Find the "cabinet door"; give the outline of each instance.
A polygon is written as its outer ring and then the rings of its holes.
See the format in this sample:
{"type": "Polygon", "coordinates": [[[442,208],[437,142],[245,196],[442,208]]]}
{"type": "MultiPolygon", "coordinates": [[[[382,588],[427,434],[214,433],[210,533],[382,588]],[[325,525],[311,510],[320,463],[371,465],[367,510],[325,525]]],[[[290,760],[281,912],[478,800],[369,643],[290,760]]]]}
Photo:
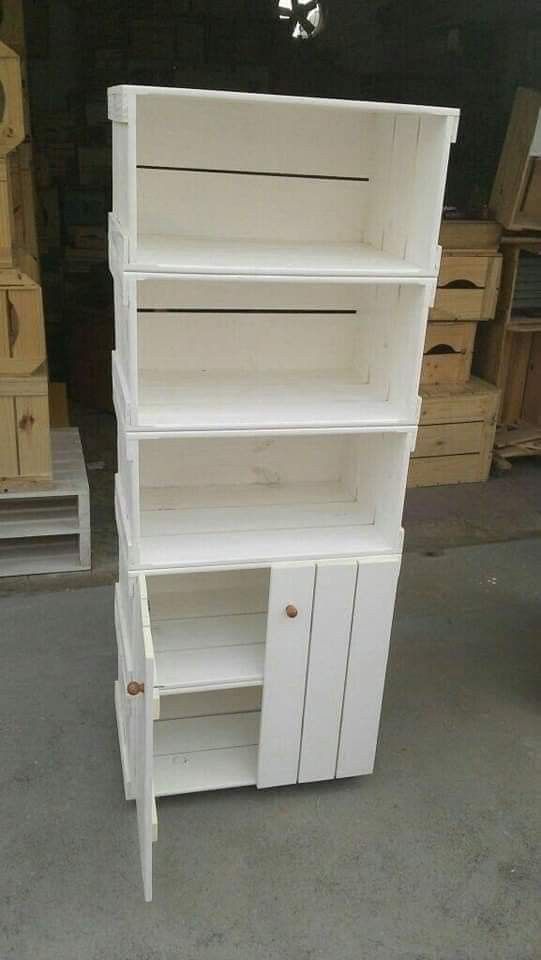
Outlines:
{"type": "Polygon", "coordinates": [[[153,784],[153,696],[155,671],[152,638],[150,629],[144,577],[138,577],[135,583],[133,599],[132,630],[134,673],[138,683],[144,683],[144,692],[134,695],[135,705],[136,773],[135,780],[135,794],[143,883],[145,900],[150,901],[152,897],[152,845],[154,837],[153,818],[155,807],[153,784]]]}
{"type": "Polygon", "coordinates": [[[298,780],[303,782],[335,778],[342,711],[358,565],[355,560],[318,561],[316,572],[302,736],[301,751],[298,780]]]}
{"type": "Polygon", "coordinates": [[[299,760],[315,571],[315,563],[275,564],[271,570],[259,749],[258,760],[257,787],[267,787],[297,782],[299,760]]]}
{"type": "Polygon", "coordinates": [[[400,568],[400,557],[379,560],[359,561],[349,654],[344,695],[342,719],[336,777],[346,777],[371,773],[373,769],[377,739],[397,581],[400,568]]]}

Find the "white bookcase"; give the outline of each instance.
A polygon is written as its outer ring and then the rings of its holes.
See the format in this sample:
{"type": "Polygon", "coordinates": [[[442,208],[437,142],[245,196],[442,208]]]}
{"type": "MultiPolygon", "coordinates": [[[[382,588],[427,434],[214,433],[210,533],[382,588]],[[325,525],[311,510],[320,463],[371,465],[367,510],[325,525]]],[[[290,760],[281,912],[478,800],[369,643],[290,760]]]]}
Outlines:
{"type": "Polygon", "coordinates": [[[442,108],[123,86],[109,90],[109,114],[113,124],[113,211],[110,218],[110,265],[114,280],[116,345],[113,361],[113,389],[118,421],[118,470],[115,495],[119,541],[119,579],[114,599],[119,664],[115,698],[126,797],[136,801],[145,899],[152,897],[152,844],[157,838],[156,797],[252,784],[262,787],[367,774],[373,769],[386,662],[402,545],[401,517],[409,456],[415,440],[419,409],[418,388],[427,311],[433,300],[440,253],[437,243],[449,148],[456,135],[458,111],[442,108]]]}

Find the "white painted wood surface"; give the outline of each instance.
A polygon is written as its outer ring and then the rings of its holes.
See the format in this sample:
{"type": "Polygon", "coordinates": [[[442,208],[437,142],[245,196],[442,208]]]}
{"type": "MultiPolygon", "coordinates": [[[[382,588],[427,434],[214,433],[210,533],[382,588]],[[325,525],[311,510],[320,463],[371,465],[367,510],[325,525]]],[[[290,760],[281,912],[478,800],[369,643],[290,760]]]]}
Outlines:
{"type": "Polygon", "coordinates": [[[400,557],[383,561],[359,562],[347,673],[344,695],[342,720],[336,777],[346,777],[371,773],[373,769],[377,740],[397,581],[400,567],[400,557]]]}
{"type": "Polygon", "coordinates": [[[257,784],[260,788],[292,783],[297,781],[312,607],[315,571],[315,564],[284,564],[273,566],[271,573],[261,723],[257,775],[257,784]],[[287,616],[286,609],[291,604],[298,611],[294,619],[287,616]]]}
{"type": "Polygon", "coordinates": [[[90,568],[90,523],[89,490],[84,459],[78,430],[73,427],[51,430],[52,478],[50,483],[0,493],[0,576],[5,576],[83,570],[90,568]]]}
{"type": "Polygon", "coordinates": [[[135,696],[136,784],[135,793],[142,873],[145,900],[149,902],[152,898],[152,855],[153,833],[153,811],[155,800],[153,781],[153,759],[154,755],[153,718],[154,660],[150,631],[146,611],[146,590],[143,578],[139,577],[134,594],[132,608],[132,622],[135,672],[139,682],[144,683],[144,692],[135,696]]]}
{"type": "MultiPolygon", "coordinates": [[[[113,122],[113,212],[110,217],[109,252],[115,299],[114,400],[119,430],[115,506],[119,536],[119,583],[114,600],[119,662],[115,701],[126,796],[136,798],[145,899],[152,897],[152,845],[158,834],[155,797],[245,785],[264,787],[369,773],[373,767],[402,538],[401,517],[408,466],[419,413],[418,386],[428,308],[432,306],[439,263],[438,234],[449,149],[456,136],[458,112],[453,109],[120,85],[109,90],[109,114],[113,122]],[[144,695],[127,696],[129,679],[145,683],[144,695]],[[286,616],[288,603],[297,608],[297,617],[286,616]]],[[[68,538],[76,535],[72,502],[57,509],[54,520],[68,538]]],[[[33,517],[45,543],[53,521],[44,501],[33,517]]],[[[25,519],[17,508],[7,533],[25,519]]]]}
{"type": "Polygon", "coordinates": [[[437,231],[435,223],[423,216],[425,209],[440,206],[449,146],[456,134],[458,111],[405,105],[361,103],[126,86],[109,90],[112,125],[128,129],[113,136],[114,168],[119,185],[113,196],[114,212],[126,234],[128,255],[124,268],[218,273],[371,274],[434,276],[437,271],[437,231]],[[427,201],[417,202],[421,189],[427,201]],[[346,249],[334,249],[341,241],[346,249]]]}
{"type": "Polygon", "coordinates": [[[335,777],[342,710],[358,563],[352,560],[321,562],[317,563],[310,639],[298,781],[302,782],[331,779],[335,777]]]}

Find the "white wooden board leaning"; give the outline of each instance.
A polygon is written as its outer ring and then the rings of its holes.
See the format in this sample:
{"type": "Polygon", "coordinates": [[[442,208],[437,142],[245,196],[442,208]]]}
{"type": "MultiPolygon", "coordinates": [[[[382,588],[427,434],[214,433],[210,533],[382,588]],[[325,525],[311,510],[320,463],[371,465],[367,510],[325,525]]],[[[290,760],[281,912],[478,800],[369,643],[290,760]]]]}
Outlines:
{"type": "Polygon", "coordinates": [[[367,774],[373,769],[402,540],[401,515],[410,454],[415,442],[420,405],[418,389],[428,308],[433,304],[440,255],[438,236],[449,149],[456,135],[458,111],[427,107],[124,86],[109,90],[109,115],[113,123],[113,210],[110,218],[109,257],[115,292],[114,399],[118,423],[118,468],[115,501],[119,540],[119,578],[114,601],[119,664],[115,700],[125,793],[136,805],[145,899],[152,899],[152,848],[158,834],[157,797],[250,785],[260,788],[367,774]]]}

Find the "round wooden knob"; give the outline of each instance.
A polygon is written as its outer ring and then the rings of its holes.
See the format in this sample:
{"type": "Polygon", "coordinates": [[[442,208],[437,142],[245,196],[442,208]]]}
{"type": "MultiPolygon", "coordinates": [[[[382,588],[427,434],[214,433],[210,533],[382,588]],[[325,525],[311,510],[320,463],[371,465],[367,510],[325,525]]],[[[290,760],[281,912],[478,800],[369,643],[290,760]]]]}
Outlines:
{"type": "Polygon", "coordinates": [[[298,613],[297,609],[294,605],[290,604],[289,603],[286,607],[285,611],[288,618],[293,618],[297,617],[298,613]]]}
{"type": "Polygon", "coordinates": [[[129,695],[134,696],[144,692],[144,683],[140,683],[136,681],[130,681],[127,685],[127,691],[129,695]]]}

